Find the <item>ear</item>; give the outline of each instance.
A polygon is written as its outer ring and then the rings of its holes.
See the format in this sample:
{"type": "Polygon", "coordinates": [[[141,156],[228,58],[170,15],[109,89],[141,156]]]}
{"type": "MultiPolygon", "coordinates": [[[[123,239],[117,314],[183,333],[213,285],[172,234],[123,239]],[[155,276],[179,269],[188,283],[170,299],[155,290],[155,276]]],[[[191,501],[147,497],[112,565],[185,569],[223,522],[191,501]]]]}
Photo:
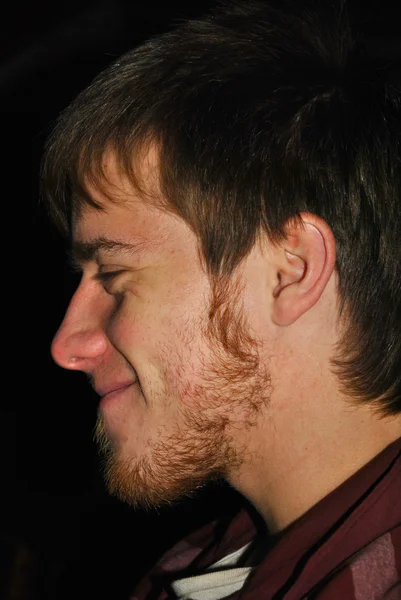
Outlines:
{"type": "Polygon", "coordinates": [[[277,325],[284,326],[290,325],[316,304],[323,292],[335,268],[336,252],[335,239],[331,229],[325,221],[314,214],[302,213],[300,221],[290,220],[285,227],[286,236],[277,248],[277,285],[273,292],[273,320],[277,325]]]}

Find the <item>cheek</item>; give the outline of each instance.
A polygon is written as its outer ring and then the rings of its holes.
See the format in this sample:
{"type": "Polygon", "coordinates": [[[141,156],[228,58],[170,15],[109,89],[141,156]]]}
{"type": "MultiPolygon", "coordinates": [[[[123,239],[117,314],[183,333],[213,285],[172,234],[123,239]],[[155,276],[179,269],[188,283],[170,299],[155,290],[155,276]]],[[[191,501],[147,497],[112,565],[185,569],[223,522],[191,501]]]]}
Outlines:
{"type": "Polygon", "coordinates": [[[141,302],[127,294],[115,308],[114,312],[108,324],[108,337],[116,349],[128,358],[132,358],[146,346],[150,346],[155,337],[155,333],[158,329],[154,316],[152,317],[151,312],[147,310],[145,303],[141,302]]]}
{"type": "Polygon", "coordinates": [[[199,299],[193,299],[192,308],[187,298],[183,303],[176,296],[173,302],[166,296],[163,303],[147,302],[137,298],[131,298],[127,296],[109,323],[109,337],[114,346],[148,382],[153,387],[156,381],[162,381],[166,392],[189,404],[197,398],[203,379],[205,370],[210,363],[210,350],[204,336],[205,324],[208,312],[204,307],[199,307],[199,299]]]}
{"type": "Polygon", "coordinates": [[[156,361],[167,364],[180,365],[184,363],[188,349],[195,340],[196,334],[194,327],[189,326],[190,320],[176,303],[172,306],[167,303],[159,304],[151,302],[139,301],[135,297],[132,301],[128,296],[115,311],[109,323],[108,330],[108,335],[112,343],[121,353],[133,358],[145,358],[152,363],[156,361]]]}

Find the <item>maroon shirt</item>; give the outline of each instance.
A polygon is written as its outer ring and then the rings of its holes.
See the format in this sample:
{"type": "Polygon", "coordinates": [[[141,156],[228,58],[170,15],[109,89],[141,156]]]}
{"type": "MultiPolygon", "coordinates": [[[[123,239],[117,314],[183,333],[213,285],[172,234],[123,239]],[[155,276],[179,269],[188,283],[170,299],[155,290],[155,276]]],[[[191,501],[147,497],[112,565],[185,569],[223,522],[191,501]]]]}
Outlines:
{"type": "Polygon", "coordinates": [[[195,532],[172,548],[140,583],[130,600],[170,600],[176,597],[169,587],[169,582],[182,577],[200,574],[209,566],[252,540],[265,546],[264,554],[242,589],[226,598],[234,600],[401,600],[401,437],[318,503],[277,537],[260,534],[250,516],[245,510],[239,513],[222,533],[220,522],[214,522],[195,532]]]}

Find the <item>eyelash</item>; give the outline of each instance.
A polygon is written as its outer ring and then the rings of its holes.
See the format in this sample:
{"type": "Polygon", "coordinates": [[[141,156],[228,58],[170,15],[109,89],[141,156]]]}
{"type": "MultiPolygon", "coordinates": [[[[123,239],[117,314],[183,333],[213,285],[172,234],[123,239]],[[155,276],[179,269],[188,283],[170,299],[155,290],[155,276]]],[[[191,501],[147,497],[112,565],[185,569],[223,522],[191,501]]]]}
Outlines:
{"type": "MultiPolygon", "coordinates": [[[[105,287],[109,284],[112,283],[113,279],[123,272],[121,268],[120,270],[110,271],[100,271],[96,273],[93,277],[94,280],[98,282],[105,287]]],[[[74,260],[69,257],[68,264],[70,271],[71,272],[82,276],[83,272],[82,266],[78,264],[74,260]]]]}
{"type": "Polygon", "coordinates": [[[122,270],[119,270],[115,271],[105,271],[107,272],[101,271],[99,272],[94,275],[94,279],[102,284],[106,284],[111,282],[115,277],[121,273],[122,273],[122,270]]]}

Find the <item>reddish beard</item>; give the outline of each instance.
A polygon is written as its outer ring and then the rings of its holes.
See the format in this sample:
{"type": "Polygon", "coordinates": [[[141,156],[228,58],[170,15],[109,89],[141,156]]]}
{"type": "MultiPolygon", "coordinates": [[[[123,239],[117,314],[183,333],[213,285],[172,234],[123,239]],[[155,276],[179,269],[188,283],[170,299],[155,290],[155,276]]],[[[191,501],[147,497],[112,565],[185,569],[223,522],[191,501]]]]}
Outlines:
{"type": "Polygon", "coordinates": [[[107,425],[102,415],[98,417],[94,435],[102,455],[105,480],[109,492],[132,505],[143,508],[150,508],[173,502],[180,498],[191,495],[210,481],[226,477],[228,473],[240,467],[245,458],[246,448],[237,442],[233,435],[241,428],[250,428],[255,422],[261,406],[267,402],[271,393],[271,384],[268,372],[261,369],[257,343],[252,337],[240,307],[240,291],[238,287],[220,285],[214,292],[207,329],[203,333],[210,349],[210,357],[202,381],[195,386],[189,386],[182,382],[182,389],[191,389],[190,398],[180,397],[179,420],[172,431],[160,427],[158,441],[153,443],[139,456],[122,457],[107,432],[107,425]]]}

